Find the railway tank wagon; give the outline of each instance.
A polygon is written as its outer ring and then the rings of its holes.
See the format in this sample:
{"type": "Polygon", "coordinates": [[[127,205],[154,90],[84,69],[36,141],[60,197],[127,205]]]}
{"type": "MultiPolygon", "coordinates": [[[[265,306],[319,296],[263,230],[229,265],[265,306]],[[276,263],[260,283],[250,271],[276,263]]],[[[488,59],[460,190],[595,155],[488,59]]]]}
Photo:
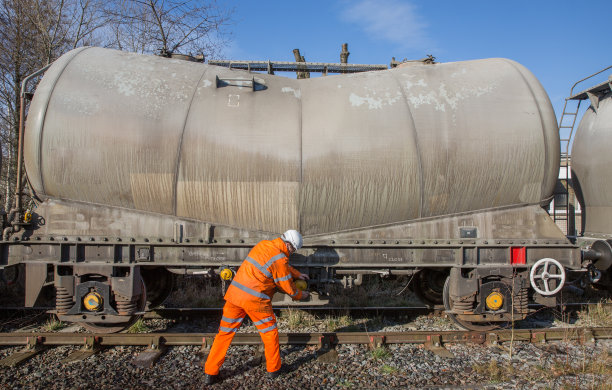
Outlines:
{"type": "Polygon", "coordinates": [[[25,263],[27,284],[26,305],[33,305],[43,285],[53,284],[57,292],[57,314],[61,320],[85,323],[95,330],[114,331],[126,326],[150,304],[161,302],[169,290],[170,272],[214,275],[224,268],[238,267],[254,243],[293,227],[305,234],[305,247],[291,258],[292,264],[311,275],[310,289],[323,293],[330,283],[358,284],[363,274],[418,274],[420,294],[432,303],[444,303],[450,316],[464,327],[484,330],[528,315],[527,300],[551,297],[563,287],[567,270],[579,276],[585,272],[582,249],[568,241],[541,207],[549,202],[558,172],[559,138],[554,113],[547,95],[533,75],[518,63],[503,58],[440,64],[407,64],[391,70],[300,80],[97,48],[81,48],[65,54],[51,66],[38,86],[28,114],[23,153],[28,181],[38,203],[26,224],[18,218],[4,229],[2,263],[7,266],[25,263]]]}
{"type": "MultiPolygon", "coordinates": [[[[599,74],[608,71],[608,79],[570,96],[568,100],[588,100],[590,104],[579,123],[573,143],[571,156],[572,180],[578,199],[582,207],[583,223],[581,229],[581,234],[577,239],[577,243],[603,253],[610,253],[610,244],[612,244],[612,189],[611,185],[612,173],[611,169],[612,159],[608,151],[612,138],[612,73],[609,67],[581,81],[584,82],[599,74]]],[[[599,286],[612,290],[612,255],[599,257],[594,263],[592,279],[597,280],[599,286]]]]}

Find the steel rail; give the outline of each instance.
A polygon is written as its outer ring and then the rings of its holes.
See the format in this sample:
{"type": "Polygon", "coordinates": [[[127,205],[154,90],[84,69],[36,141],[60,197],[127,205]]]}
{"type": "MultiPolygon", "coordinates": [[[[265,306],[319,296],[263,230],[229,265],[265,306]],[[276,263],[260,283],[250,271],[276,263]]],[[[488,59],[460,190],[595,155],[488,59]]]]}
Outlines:
{"type": "MultiPolygon", "coordinates": [[[[433,307],[422,305],[414,306],[399,306],[395,307],[389,306],[351,307],[331,307],[287,306],[275,306],[274,310],[276,313],[294,310],[304,311],[316,315],[331,315],[340,313],[344,314],[348,313],[352,314],[365,315],[373,314],[378,315],[389,315],[426,314],[443,312],[445,308],[441,305],[437,305],[433,307]]],[[[220,307],[208,308],[156,308],[146,312],[143,317],[146,319],[158,319],[162,318],[175,319],[185,319],[195,317],[202,317],[218,315],[222,313],[223,308],[220,307]]],[[[612,306],[612,302],[570,302],[551,307],[539,304],[529,304],[529,308],[533,310],[542,310],[551,309],[572,311],[585,307],[597,305],[612,306]]],[[[9,313],[37,313],[46,311],[50,312],[55,309],[52,307],[0,307],[0,320],[9,313]]]]}
{"type": "MultiPolygon", "coordinates": [[[[363,316],[366,315],[382,315],[391,316],[414,315],[424,315],[432,313],[441,313],[445,310],[443,305],[428,306],[420,305],[421,306],[375,307],[312,307],[298,306],[274,307],[274,311],[282,313],[287,311],[296,310],[304,311],[314,315],[331,315],[340,313],[363,316]]],[[[147,312],[144,317],[145,319],[176,318],[203,317],[207,316],[220,315],[222,312],[222,308],[158,308],[147,312]]],[[[612,303],[602,302],[589,302],[587,303],[565,303],[551,307],[539,304],[529,304],[529,308],[534,311],[554,309],[564,311],[574,311],[585,307],[597,305],[612,306],[612,303]]]]}
{"type": "MultiPolygon", "coordinates": [[[[403,306],[314,306],[293,305],[289,306],[273,306],[274,311],[291,310],[301,310],[315,312],[335,312],[358,311],[401,311],[442,309],[444,305],[437,305],[433,307],[425,305],[403,306]]],[[[188,313],[192,312],[213,313],[220,312],[224,309],[220,307],[162,307],[152,309],[146,313],[188,313]]],[[[565,303],[561,303],[556,306],[548,306],[541,304],[529,304],[528,307],[532,309],[551,308],[556,308],[563,306],[570,308],[578,308],[584,306],[592,306],[597,305],[612,306],[612,302],[569,302],[565,303]]],[[[34,312],[55,310],[53,306],[39,307],[5,306],[7,307],[0,307],[0,312],[5,311],[13,311],[34,312]]]]}
{"type": "MultiPolygon", "coordinates": [[[[336,332],[314,333],[279,333],[280,345],[320,345],[323,341],[332,345],[349,344],[421,344],[430,342],[434,337],[442,343],[484,343],[488,341],[493,343],[506,342],[511,340],[519,342],[532,342],[580,340],[586,342],[602,339],[612,339],[612,328],[563,328],[502,330],[487,332],[455,331],[420,331],[398,332],[336,332]]],[[[167,346],[210,345],[215,333],[178,333],[110,334],[64,333],[57,333],[0,333],[0,346],[36,345],[41,346],[81,345],[92,342],[100,346],[140,346],[163,345],[167,346]]],[[[259,333],[237,333],[233,341],[233,345],[257,345],[262,343],[259,333]]]]}

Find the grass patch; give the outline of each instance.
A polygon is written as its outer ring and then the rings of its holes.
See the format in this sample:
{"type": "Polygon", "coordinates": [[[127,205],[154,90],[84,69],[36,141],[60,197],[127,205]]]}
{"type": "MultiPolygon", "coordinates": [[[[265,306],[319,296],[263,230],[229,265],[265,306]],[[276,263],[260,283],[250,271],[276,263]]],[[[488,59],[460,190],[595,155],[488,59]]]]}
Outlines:
{"type": "Polygon", "coordinates": [[[578,361],[573,364],[569,362],[557,361],[554,365],[558,372],[562,372],[565,375],[574,375],[589,374],[605,376],[609,378],[612,377],[612,353],[609,351],[604,351],[599,354],[589,359],[585,359],[582,361],[578,361]]]}
{"type": "MultiPolygon", "coordinates": [[[[612,353],[608,351],[604,351],[599,354],[586,357],[582,360],[576,359],[555,360],[549,365],[535,365],[527,372],[522,373],[528,381],[535,383],[549,381],[564,377],[571,377],[569,388],[575,388],[574,380],[578,380],[587,388],[612,389],[612,384],[607,382],[612,375],[612,353]],[[584,383],[583,375],[594,375],[588,381],[593,380],[593,383],[584,383]]],[[[496,382],[507,381],[517,374],[512,366],[508,364],[499,365],[495,360],[488,363],[473,365],[474,371],[486,377],[492,382],[496,382]]]]}
{"type": "Polygon", "coordinates": [[[568,377],[572,378],[566,388],[576,388],[574,381],[577,380],[586,388],[594,388],[611,390],[612,386],[608,378],[612,377],[612,354],[608,351],[604,351],[599,354],[580,360],[556,360],[551,364],[549,370],[542,366],[538,366],[536,371],[532,372],[529,379],[535,382],[553,380],[560,377],[568,377]],[[590,379],[580,377],[585,375],[594,375],[590,379]]]}
{"type": "Polygon", "coordinates": [[[512,378],[515,374],[513,366],[509,364],[499,364],[496,360],[492,360],[487,363],[474,364],[472,367],[475,372],[483,376],[489,380],[489,382],[494,383],[504,382],[512,378]]]}
{"type": "Polygon", "coordinates": [[[578,318],[581,323],[585,326],[598,327],[612,327],[612,299],[607,299],[605,300],[601,300],[595,305],[591,305],[587,306],[586,310],[583,310],[578,313],[578,318]]]}
{"type": "Polygon", "coordinates": [[[67,326],[66,325],[66,324],[54,318],[50,318],[42,327],[46,332],[52,332],[57,331],[67,326]]]}
{"type": "Polygon", "coordinates": [[[386,348],[386,347],[382,346],[376,348],[371,351],[372,358],[376,360],[384,360],[389,359],[392,355],[390,351],[386,348]]]}
{"type": "Polygon", "coordinates": [[[137,321],[128,328],[127,333],[145,333],[150,330],[148,326],[146,325],[142,319],[138,319],[137,321]]]}
{"type": "Polygon", "coordinates": [[[335,331],[341,328],[350,328],[355,327],[356,323],[349,315],[345,315],[338,317],[332,317],[326,318],[323,324],[326,331],[335,331]]]}
{"type": "Polygon", "coordinates": [[[551,374],[550,370],[547,369],[543,366],[539,364],[534,366],[533,367],[529,372],[528,375],[529,380],[532,381],[540,381],[546,379],[550,377],[554,377],[554,375],[549,375],[551,374]]]}
{"type": "Polygon", "coordinates": [[[381,366],[381,372],[384,374],[393,374],[397,372],[398,370],[396,367],[390,366],[386,364],[385,364],[381,366]]]}
{"type": "Polygon", "coordinates": [[[354,387],[354,383],[349,380],[344,379],[340,379],[337,384],[339,387],[346,388],[352,388],[354,387]]]}
{"type": "Polygon", "coordinates": [[[281,312],[281,318],[287,322],[287,325],[290,330],[296,330],[302,327],[307,327],[315,325],[316,321],[314,317],[310,314],[302,310],[294,309],[289,308],[281,312]]]}

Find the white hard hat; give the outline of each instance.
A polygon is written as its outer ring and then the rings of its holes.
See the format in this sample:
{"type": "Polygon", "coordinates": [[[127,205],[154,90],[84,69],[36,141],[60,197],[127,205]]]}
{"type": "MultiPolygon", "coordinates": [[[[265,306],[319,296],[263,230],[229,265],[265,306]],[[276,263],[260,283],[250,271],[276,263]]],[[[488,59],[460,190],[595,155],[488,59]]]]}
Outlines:
{"type": "Polygon", "coordinates": [[[289,230],[282,234],[281,238],[284,242],[288,242],[289,243],[297,250],[301,248],[303,244],[303,240],[302,236],[298,231],[294,230],[289,230]]]}

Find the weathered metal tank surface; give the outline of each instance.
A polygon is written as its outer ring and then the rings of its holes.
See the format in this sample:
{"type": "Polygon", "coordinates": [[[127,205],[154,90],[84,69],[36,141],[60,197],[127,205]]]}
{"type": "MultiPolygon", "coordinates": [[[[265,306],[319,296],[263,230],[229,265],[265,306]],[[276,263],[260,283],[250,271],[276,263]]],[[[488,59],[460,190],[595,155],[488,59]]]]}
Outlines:
{"type": "Polygon", "coordinates": [[[584,223],[584,236],[590,236],[612,238],[612,171],[612,155],[610,151],[612,136],[612,93],[608,93],[597,98],[599,107],[590,106],[585,113],[578,127],[572,148],[572,179],[577,190],[577,194],[583,207],[582,216],[584,223]]]}
{"type": "Polygon", "coordinates": [[[38,196],[145,211],[255,231],[281,232],[292,226],[311,236],[481,210],[547,202],[558,175],[559,141],[555,116],[547,95],[533,75],[518,63],[501,58],[429,65],[419,64],[383,71],[299,80],[150,56],[144,56],[97,48],[80,48],[64,55],[47,71],[36,92],[29,112],[23,153],[29,180],[38,196]]]}

